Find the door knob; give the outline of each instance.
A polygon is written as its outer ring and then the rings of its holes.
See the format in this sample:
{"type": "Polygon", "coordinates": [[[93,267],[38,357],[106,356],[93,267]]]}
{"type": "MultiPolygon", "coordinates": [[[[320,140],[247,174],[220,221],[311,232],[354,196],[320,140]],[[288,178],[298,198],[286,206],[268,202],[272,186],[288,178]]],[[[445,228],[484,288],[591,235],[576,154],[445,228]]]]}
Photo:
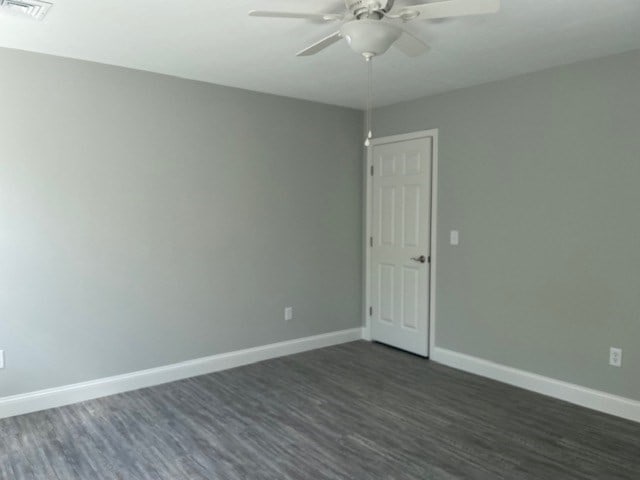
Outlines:
{"type": "Polygon", "coordinates": [[[410,259],[416,262],[423,263],[427,262],[426,261],[426,257],[423,255],[422,255],[418,257],[413,257],[410,259]]]}

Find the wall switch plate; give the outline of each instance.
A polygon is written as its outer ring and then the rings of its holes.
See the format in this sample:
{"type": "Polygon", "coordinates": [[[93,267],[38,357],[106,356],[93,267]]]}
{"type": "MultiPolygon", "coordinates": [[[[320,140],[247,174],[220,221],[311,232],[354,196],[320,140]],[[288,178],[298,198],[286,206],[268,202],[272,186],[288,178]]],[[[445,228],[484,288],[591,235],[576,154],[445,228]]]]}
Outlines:
{"type": "Polygon", "coordinates": [[[451,230],[450,233],[450,245],[456,246],[459,245],[459,231],[457,230],[451,230]]]}
{"type": "Polygon", "coordinates": [[[286,307],[284,313],[284,317],[285,321],[289,321],[293,319],[293,311],[292,307],[286,307]]]}
{"type": "Polygon", "coordinates": [[[3,369],[5,365],[4,358],[4,351],[2,350],[0,350],[0,369],[3,369]]]}
{"type": "Polygon", "coordinates": [[[617,367],[621,367],[622,365],[622,349],[613,347],[610,348],[609,365],[617,367]]]}

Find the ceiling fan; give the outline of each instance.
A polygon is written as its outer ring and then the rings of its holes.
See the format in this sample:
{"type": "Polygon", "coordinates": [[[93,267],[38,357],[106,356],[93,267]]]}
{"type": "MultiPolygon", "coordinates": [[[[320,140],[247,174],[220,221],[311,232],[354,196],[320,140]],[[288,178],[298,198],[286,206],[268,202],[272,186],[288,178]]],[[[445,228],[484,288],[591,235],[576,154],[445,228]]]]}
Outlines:
{"type": "Polygon", "coordinates": [[[425,20],[494,13],[500,10],[500,0],[441,0],[415,5],[394,5],[394,0],[345,0],[346,13],[313,13],[251,10],[249,16],[275,18],[307,19],[325,22],[343,22],[338,30],[299,52],[296,56],[308,56],[316,54],[333,44],[344,38],[353,50],[368,59],[386,52],[392,45],[409,57],[415,57],[428,51],[429,47],[421,40],[401,27],[403,23],[415,20],[425,20]]]}

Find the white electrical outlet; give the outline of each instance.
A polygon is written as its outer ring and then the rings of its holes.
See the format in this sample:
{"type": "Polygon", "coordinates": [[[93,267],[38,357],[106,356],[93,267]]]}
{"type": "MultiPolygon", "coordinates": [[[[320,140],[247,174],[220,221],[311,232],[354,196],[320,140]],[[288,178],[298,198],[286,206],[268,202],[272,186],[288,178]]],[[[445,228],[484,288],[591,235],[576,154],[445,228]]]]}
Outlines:
{"type": "Polygon", "coordinates": [[[459,245],[459,231],[457,230],[451,230],[450,233],[450,245],[455,246],[459,245]]]}
{"type": "Polygon", "coordinates": [[[2,350],[0,350],[0,369],[3,369],[5,364],[4,359],[4,351],[2,350]]]}
{"type": "Polygon", "coordinates": [[[610,347],[609,365],[617,367],[621,367],[622,365],[622,349],[620,348],[610,347]]]}
{"type": "Polygon", "coordinates": [[[293,311],[292,307],[286,307],[284,313],[284,317],[285,321],[289,321],[293,319],[293,311]]]}

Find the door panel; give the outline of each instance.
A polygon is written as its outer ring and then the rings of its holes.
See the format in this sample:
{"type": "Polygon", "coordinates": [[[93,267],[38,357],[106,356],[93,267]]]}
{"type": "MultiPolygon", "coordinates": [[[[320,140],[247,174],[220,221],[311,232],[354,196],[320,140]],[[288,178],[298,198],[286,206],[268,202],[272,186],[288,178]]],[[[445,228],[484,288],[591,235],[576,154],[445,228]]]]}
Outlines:
{"type": "Polygon", "coordinates": [[[403,230],[403,247],[419,247],[420,235],[419,227],[420,225],[420,203],[421,185],[407,185],[403,187],[403,197],[402,201],[404,205],[403,230]]]}
{"type": "Polygon", "coordinates": [[[402,314],[402,326],[415,330],[419,327],[419,303],[418,299],[420,294],[420,276],[418,268],[413,268],[403,267],[402,276],[403,285],[401,290],[403,295],[402,314]]]}
{"type": "Polygon", "coordinates": [[[411,258],[429,257],[430,252],[432,139],[428,137],[419,139],[376,145],[371,149],[374,168],[372,187],[372,222],[373,244],[371,248],[371,296],[372,304],[371,327],[372,339],[425,356],[428,350],[429,262],[421,263],[411,258]]]}
{"type": "Polygon", "coordinates": [[[395,244],[395,236],[396,230],[395,226],[396,200],[396,187],[394,186],[383,185],[380,190],[380,217],[379,226],[380,224],[379,236],[381,243],[385,245],[392,246],[395,244]]]}
{"type": "Polygon", "coordinates": [[[379,304],[380,316],[381,321],[393,324],[395,311],[394,304],[394,295],[386,294],[389,292],[393,292],[395,288],[394,269],[395,271],[394,265],[380,264],[379,267],[379,291],[381,292],[379,304]]]}

